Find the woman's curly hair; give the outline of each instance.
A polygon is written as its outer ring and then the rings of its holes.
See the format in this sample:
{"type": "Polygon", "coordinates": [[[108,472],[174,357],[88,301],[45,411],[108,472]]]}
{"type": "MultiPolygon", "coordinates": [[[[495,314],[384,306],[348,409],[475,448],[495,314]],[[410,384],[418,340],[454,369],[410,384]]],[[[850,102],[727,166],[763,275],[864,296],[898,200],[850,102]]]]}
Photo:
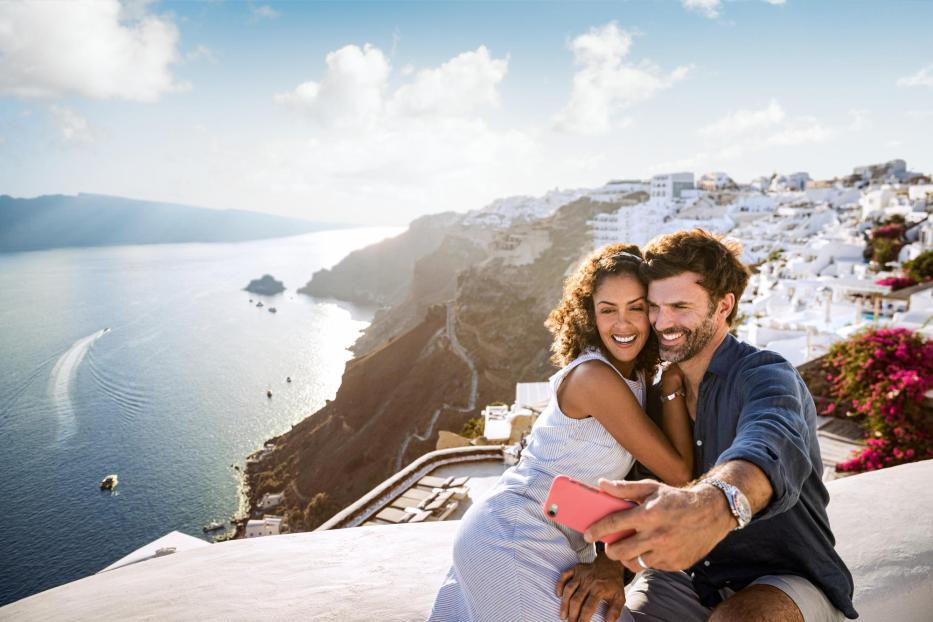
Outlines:
{"type": "MultiPolygon", "coordinates": [[[[553,354],[550,360],[560,367],[567,365],[588,348],[598,348],[603,354],[609,355],[597,331],[593,294],[605,278],[612,275],[629,275],[647,285],[639,270],[643,258],[638,246],[618,243],[604,246],[587,257],[572,275],[565,281],[562,300],[546,319],[545,325],[554,338],[551,348],[553,354]]],[[[649,382],[654,376],[660,360],[658,342],[655,333],[650,330],[647,342],[635,360],[635,369],[644,371],[649,382]]]]}

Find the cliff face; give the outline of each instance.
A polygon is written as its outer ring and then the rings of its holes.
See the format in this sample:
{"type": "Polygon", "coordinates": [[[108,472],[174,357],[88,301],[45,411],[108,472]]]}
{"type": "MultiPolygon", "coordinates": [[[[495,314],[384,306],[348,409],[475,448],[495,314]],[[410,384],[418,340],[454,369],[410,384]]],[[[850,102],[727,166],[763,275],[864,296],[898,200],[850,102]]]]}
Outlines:
{"type": "Polygon", "coordinates": [[[372,305],[390,305],[404,300],[411,284],[414,264],[421,258],[437,249],[451,227],[459,218],[452,211],[440,214],[426,216],[413,221],[405,232],[395,237],[353,252],[331,269],[323,269],[315,273],[307,284],[296,291],[313,296],[335,298],[359,304],[372,305]]]}
{"type": "MultiPolygon", "coordinates": [[[[515,382],[544,380],[555,370],[549,362],[550,337],[542,323],[560,296],[564,276],[592,246],[585,222],[599,213],[617,209],[619,205],[581,199],[565,206],[549,218],[535,224],[538,240],[545,234],[550,242],[531,263],[516,265],[495,241],[508,238],[508,232],[490,233],[453,224],[433,249],[410,262],[409,284],[393,296],[398,301],[381,312],[356,346],[357,357],[348,364],[335,400],[273,441],[278,448],[248,472],[253,504],[264,491],[286,489],[287,514],[293,527],[311,529],[417,457],[434,449],[439,429],[459,431],[468,418],[477,416],[484,405],[495,400],[512,401],[515,382]]],[[[349,278],[372,269],[359,255],[331,272],[349,278]]],[[[382,260],[388,249],[369,249],[373,260],[382,260]]],[[[392,247],[411,256],[411,249],[395,243],[392,247]]]]}

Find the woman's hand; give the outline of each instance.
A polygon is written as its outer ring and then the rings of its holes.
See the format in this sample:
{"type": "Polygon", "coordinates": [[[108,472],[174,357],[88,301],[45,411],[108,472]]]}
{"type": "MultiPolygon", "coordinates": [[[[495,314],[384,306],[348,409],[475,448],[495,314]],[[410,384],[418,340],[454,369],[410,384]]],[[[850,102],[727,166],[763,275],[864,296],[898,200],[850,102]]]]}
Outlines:
{"type": "Polygon", "coordinates": [[[663,395],[668,395],[679,390],[683,390],[685,385],[683,373],[676,363],[670,363],[663,369],[661,377],[661,390],[663,395]]]}
{"type": "Polygon", "coordinates": [[[600,554],[592,564],[578,564],[574,567],[563,572],[556,586],[556,593],[561,598],[560,619],[572,622],[588,622],[596,612],[601,602],[605,601],[607,605],[606,620],[617,620],[621,614],[625,603],[624,587],[626,578],[624,566],[600,554]]]}

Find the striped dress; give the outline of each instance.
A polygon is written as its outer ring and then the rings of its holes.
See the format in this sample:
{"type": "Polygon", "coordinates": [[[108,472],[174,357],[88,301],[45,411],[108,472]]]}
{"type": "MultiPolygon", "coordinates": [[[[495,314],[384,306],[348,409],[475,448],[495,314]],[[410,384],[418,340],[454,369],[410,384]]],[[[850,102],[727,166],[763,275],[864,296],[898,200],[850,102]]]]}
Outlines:
{"type": "MultiPolygon", "coordinates": [[[[558,385],[571,370],[586,361],[599,360],[611,365],[601,352],[591,348],[549,378],[551,402],[536,421],[519,463],[505,472],[488,497],[471,507],[462,519],[453,548],[453,563],[437,595],[429,620],[433,622],[478,621],[511,622],[559,620],[560,599],[554,593],[560,573],[578,563],[593,561],[595,551],[578,533],[550,522],[543,513],[542,506],[554,477],[562,473],[594,486],[599,478],[622,479],[632,467],[634,459],[594,418],[572,419],[561,413],[556,397],[558,385]]],[[[645,383],[642,373],[636,381],[631,381],[620,375],[644,407],[645,383]]],[[[592,620],[602,620],[601,612],[592,620]]]]}

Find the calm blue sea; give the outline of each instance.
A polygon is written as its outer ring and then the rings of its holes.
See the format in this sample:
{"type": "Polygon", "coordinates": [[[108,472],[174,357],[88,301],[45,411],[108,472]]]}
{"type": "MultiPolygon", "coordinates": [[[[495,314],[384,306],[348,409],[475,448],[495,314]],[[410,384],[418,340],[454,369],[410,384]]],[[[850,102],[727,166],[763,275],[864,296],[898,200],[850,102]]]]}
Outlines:
{"type": "Polygon", "coordinates": [[[237,472],[231,467],[267,440],[318,409],[336,393],[350,346],[371,318],[370,311],[294,293],[320,268],[332,266],[352,250],[400,232],[393,227],[328,231],[289,238],[234,244],[193,244],[79,249],[0,255],[0,561],[0,605],[93,573],[143,545],[175,529],[202,538],[201,526],[212,520],[227,520],[237,511],[237,472]],[[289,288],[281,295],[260,298],[241,289],[264,273],[271,273],[289,288]],[[99,491],[100,479],[117,472],[120,482],[113,494],[99,491]],[[265,301],[259,309],[249,299],[265,301]]]}

